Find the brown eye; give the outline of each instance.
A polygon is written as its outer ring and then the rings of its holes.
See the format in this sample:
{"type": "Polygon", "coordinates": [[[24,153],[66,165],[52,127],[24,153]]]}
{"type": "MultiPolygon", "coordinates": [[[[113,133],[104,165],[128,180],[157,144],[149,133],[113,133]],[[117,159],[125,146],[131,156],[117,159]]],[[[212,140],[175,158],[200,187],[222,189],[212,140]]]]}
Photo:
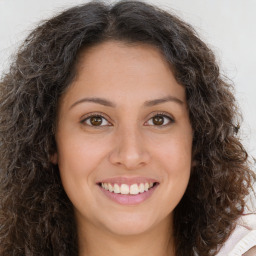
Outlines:
{"type": "Polygon", "coordinates": [[[154,116],[148,120],[147,125],[154,126],[158,126],[162,127],[170,125],[175,122],[173,118],[165,114],[158,114],[154,116]]]}
{"type": "Polygon", "coordinates": [[[82,120],[81,123],[86,125],[89,126],[96,127],[107,126],[111,125],[103,116],[99,115],[92,115],[82,120]]]}
{"type": "Polygon", "coordinates": [[[97,116],[93,117],[92,116],[89,120],[91,124],[91,125],[96,126],[100,126],[102,123],[102,118],[97,116]]]}
{"type": "Polygon", "coordinates": [[[159,115],[155,116],[152,118],[152,120],[154,125],[163,125],[164,123],[164,117],[162,116],[157,116],[159,115]]]}

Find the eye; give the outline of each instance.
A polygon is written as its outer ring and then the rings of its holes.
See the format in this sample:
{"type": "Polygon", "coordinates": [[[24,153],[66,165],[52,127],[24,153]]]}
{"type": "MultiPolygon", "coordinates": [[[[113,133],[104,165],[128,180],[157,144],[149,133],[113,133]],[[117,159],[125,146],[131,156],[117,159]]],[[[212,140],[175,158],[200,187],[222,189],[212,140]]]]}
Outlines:
{"type": "Polygon", "coordinates": [[[166,126],[171,124],[174,123],[174,119],[170,116],[165,114],[156,114],[156,115],[149,119],[149,122],[148,120],[147,125],[158,126],[166,126]]]}
{"type": "Polygon", "coordinates": [[[99,127],[104,126],[109,126],[111,125],[104,116],[97,114],[90,114],[92,115],[88,116],[81,121],[81,123],[89,126],[99,127]]]}

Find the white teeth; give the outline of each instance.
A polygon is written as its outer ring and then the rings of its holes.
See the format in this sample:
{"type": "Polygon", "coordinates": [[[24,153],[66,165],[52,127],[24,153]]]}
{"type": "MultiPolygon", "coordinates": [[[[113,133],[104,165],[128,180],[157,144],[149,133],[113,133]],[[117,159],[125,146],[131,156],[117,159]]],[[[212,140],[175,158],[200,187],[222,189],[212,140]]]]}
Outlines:
{"type": "Polygon", "coordinates": [[[114,193],[122,193],[120,191],[120,187],[116,184],[114,184],[114,193]]]}
{"type": "Polygon", "coordinates": [[[120,191],[122,195],[123,194],[129,194],[129,186],[125,184],[122,184],[121,187],[120,191]]]}
{"type": "Polygon", "coordinates": [[[112,192],[114,191],[114,187],[109,183],[108,184],[108,189],[111,193],[112,192]]]}
{"type": "Polygon", "coordinates": [[[145,182],[147,183],[134,184],[130,185],[130,187],[126,184],[121,184],[121,186],[120,186],[117,184],[112,185],[111,183],[101,183],[102,188],[104,188],[104,189],[117,194],[120,193],[125,195],[129,194],[134,195],[138,195],[136,194],[142,193],[149,190],[152,186],[153,188],[153,183],[151,182],[149,183],[145,182]]]}
{"type": "Polygon", "coordinates": [[[134,184],[130,186],[130,194],[134,194],[133,195],[139,194],[139,188],[137,184],[134,184]]]}
{"type": "Polygon", "coordinates": [[[140,183],[139,188],[139,192],[142,193],[144,192],[144,184],[142,183],[140,183]]]}

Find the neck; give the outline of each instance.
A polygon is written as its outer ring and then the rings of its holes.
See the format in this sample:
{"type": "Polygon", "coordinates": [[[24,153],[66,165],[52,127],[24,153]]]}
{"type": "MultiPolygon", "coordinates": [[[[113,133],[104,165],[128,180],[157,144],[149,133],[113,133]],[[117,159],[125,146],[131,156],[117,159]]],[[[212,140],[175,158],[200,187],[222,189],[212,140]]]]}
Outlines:
{"type": "Polygon", "coordinates": [[[162,256],[175,256],[175,251],[174,246],[173,237],[170,232],[171,226],[170,219],[168,223],[164,222],[155,227],[151,230],[144,233],[133,235],[120,235],[114,234],[108,231],[103,231],[94,226],[86,225],[78,228],[79,248],[79,256],[127,256],[127,253],[132,256],[153,256],[157,255],[162,256]]]}

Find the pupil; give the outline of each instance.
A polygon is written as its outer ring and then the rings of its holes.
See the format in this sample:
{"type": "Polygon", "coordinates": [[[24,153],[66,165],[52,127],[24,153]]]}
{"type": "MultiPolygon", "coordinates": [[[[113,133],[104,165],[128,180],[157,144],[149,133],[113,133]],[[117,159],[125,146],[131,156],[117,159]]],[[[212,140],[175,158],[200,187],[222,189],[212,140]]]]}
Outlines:
{"type": "Polygon", "coordinates": [[[97,126],[101,125],[102,123],[102,118],[100,117],[92,117],[90,121],[92,125],[97,126]]]}
{"type": "Polygon", "coordinates": [[[155,116],[153,119],[153,123],[156,125],[162,125],[164,122],[164,118],[161,116],[155,116]]]}

